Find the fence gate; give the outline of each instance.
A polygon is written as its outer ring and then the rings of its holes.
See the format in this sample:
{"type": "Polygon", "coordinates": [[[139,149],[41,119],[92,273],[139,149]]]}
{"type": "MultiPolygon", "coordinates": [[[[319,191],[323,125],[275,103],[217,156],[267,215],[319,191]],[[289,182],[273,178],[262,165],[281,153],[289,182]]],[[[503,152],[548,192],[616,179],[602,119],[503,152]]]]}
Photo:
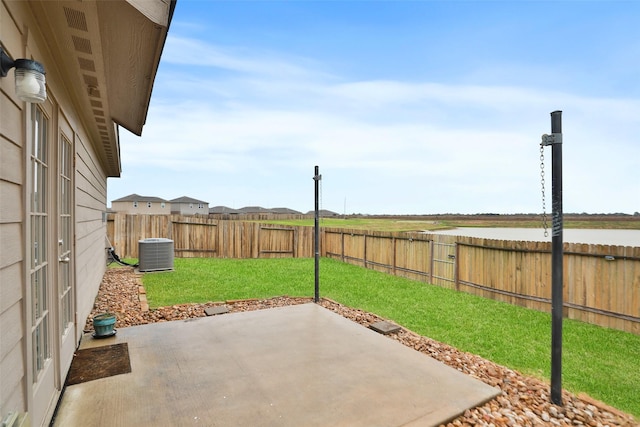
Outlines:
{"type": "Polygon", "coordinates": [[[455,288],[456,280],[455,274],[456,270],[456,245],[454,236],[434,236],[433,244],[432,273],[432,284],[449,288],[455,288]]]}
{"type": "Polygon", "coordinates": [[[296,230],[291,228],[269,227],[261,226],[259,230],[258,245],[258,257],[265,258],[296,257],[295,249],[296,245],[296,230]]]}

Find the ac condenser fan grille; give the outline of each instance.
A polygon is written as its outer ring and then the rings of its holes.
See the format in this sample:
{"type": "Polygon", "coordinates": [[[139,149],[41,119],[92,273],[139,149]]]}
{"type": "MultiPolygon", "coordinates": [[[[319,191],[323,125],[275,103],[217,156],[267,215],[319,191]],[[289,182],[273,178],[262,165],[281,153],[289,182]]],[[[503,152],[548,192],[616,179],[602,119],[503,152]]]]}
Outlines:
{"type": "Polygon", "coordinates": [[[139,240],[139,271],[143,272],[150,271],[173,270],[174,266],[174,244],[173,240],[162,238],[146,238],[148,239],[139,240]]]}

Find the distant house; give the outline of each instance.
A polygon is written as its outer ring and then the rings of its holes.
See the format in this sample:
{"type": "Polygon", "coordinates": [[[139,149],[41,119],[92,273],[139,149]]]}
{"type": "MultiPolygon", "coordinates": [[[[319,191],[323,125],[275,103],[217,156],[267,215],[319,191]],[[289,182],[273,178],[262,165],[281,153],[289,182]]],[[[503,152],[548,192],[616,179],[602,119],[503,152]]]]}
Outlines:
{"type": "Polygon", "coordinates": [[[249,207],[244,207],[239,209],[239,212],[245,214],[259,214],[257,213],[263,214],[268,213],[272,213],[271,209],[264,208],[259,206],[247,206],[249,207]]]}
{"type": "MultiPolygon", "coordinates": [[[[324,209],[320,209],[322,210],[319,210],[319,216],[326,218],[329,217],[336,217],[341,215],[337,213],[329,210],[324,209]]],[[[306,215],[309,215],[314,216],[315,214],[315,210],[310,210],[312,211],[308,211],[306,215]]]]}
{"type": "Polygon", "coordinates": [[[209,214],[234,214],[236,215],[240,213],[238,210],[224,206],[216,206],[209,209],[209,214]]]}
{"type": "Polygon", "coordinates": [[[298,211],[289,208],[283,207],[279,207],[281,208],[272,208],[271,211],[272,212],[276,214],[299,215],[303,214],[302,213],[298,211]]]}
{"type": "Polygon", "coordinates": [[[146,196],[137,195],[136,193],[111,201],[111,211],[118,213],[135,214],[152,214],[156,215],[161,214],[171,214],[171,203],[162,198],[146,196]]]}
{"type": "Polygon", "coordinates": [[[188,215],[202,215],[207,216],[209,213],[209,206],[208,202],[203,201],[184,196],[169,201],[171,205],[171,214],[188,215]]]}

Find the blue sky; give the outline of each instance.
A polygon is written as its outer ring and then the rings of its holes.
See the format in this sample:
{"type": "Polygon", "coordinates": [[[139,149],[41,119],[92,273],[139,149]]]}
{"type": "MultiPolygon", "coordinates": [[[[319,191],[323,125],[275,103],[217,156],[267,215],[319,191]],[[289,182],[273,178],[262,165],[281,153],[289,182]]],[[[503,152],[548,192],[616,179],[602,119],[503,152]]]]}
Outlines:
{"type": "MultiPolygon", "coordinates": [[[[395,214],[476,213],[542,213],[540,174],[540,135],[550,132],[550,112],[563,110],[563,200],[565,212],[611,213],[640,211],[640,1],[216,1],[178,0],[156,80],[143,137],[120,130],[123,177],[109,180],[108,201],[133,193],[170,199],[187,196],[236,209],[246,206],[287,207],[304,212],[314,209],[313,167],[317,164],[323,177],[321,207],[340,213],[395,214]]],[[[551,210],[551,147],[546,150],[547,212],[551,210]]]]}

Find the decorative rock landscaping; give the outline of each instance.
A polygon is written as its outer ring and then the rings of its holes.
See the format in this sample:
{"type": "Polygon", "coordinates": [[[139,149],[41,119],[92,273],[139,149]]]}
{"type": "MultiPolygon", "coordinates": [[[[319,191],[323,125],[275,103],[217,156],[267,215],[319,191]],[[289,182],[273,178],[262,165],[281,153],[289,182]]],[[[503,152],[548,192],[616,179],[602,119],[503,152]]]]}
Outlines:
{"type": "MultiPolygon", "coordinates": [[[[633,417],[584,395],[576,395],[563,391],[563,407],[551,404],[549,400],[549,385],[539,379],[526,376],[472,354],[460,351],[450,346],[419,335],[401,327],[398,332],[390,333],[388,337],[425,354],[464,373],[502,390],[501,395],[482,406],[469,410],[446,426],[589,426],[593,427],[614,426],[632,427],[640,425],[633,417]]],[[[311,302],[311,298],[276,297],[264,300],[241,300],[212,302],[204,304],[184,304],[150,310],[139,275],[131,268],[111,268],[105,274],[94,307],[85,327],[85,332],[92,332],[92,318],[100,313],[111,312],[117,315],[116,328],[160,322],[208,316],[206,312],[214,314],[224,311],[224,306],[230,313],[271,308],[311,302]]],[[[385,320],[373,314],[347,307],[328,299],[322,299],[322,306],[366,327],[385,320]]]]}

